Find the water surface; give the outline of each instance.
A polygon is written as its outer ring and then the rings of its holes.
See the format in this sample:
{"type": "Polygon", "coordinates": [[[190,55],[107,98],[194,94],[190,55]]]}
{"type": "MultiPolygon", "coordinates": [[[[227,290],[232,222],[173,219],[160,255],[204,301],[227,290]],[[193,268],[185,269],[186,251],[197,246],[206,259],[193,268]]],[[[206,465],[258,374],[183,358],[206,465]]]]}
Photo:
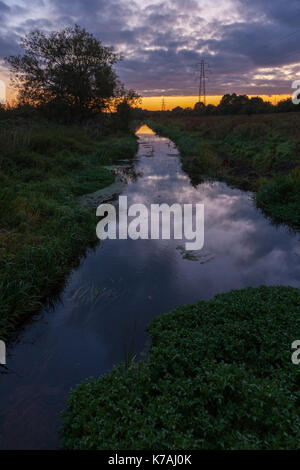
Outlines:
{"type": "Polygon", "coordinates": [[[148,338],[146,328],[152,318],[177,306],[210,298],[218,293],[250,286],[281,284],[299,287],[300,274],[300,256],[299,237],[284,227],[275,227],[254,206],[252,194],[228,187],[225,183],[207,181],[193,188],[187,175],[182,171],[176,148],[168,139],[156,136],[145,125],[138,131],[139,149],[133,172],[127,174],[128,183],[122,194],[128,196],[128,203],[142,203],[148,206],[154,203],[203,203],[205,207],[205,247],[195,256],[186,256],[179,240],[108,240],[87,251],[78,268],[72,271],[64,290],[52,309],[44,310],[22,332],[17,343],[9,351],[8,364],[9,372],[0,376],[0,449],[52,449],[58,446],[59,413],[63,409],[69,389],[87,377],[100,375],[111,370],[114,365],[125,359],[124,346],[139,353],[144,349],[148,338]]]}

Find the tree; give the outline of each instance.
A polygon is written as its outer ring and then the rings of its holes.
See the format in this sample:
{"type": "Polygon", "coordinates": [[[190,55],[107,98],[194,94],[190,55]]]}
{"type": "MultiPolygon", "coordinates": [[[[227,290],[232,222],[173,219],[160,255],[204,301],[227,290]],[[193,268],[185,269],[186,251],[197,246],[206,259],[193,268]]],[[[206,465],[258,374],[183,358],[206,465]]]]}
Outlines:
{"type": "Polygon", "coordinates": [[[211,115],[217,114],[218,113],[218,109],[215,105],[209,104],[206,107],[206,114],[211,115]]]}
{"type": "Polygon", "coordinates": [[[184,113],[184,109],[182,107],[178,106],[172,109],[172,114],[178,115],[182,115],[184,113]]]}
{"type": "MultiPolygon", "coordinates": [[[[117,78],[112,66],[122,57],[114,52],[113,48],[105,46],[91,34],[76,24],[74,28],[67,28],[59,32],[44,33],[37,31],[32,32],[22,39],[21,44],[25,51],[24,55],[6,57],[13,75],[13,85],[17,88],[19,100],[40,107],[52,107],[71,110],[73,115],[84,117],[93,113],[99,113],[115,99],[119,100],[127,94],[117,78]]],[[[135,93],[131,91],[131,95],[135,93]]]]}
{"type": "Polygon", "coordinates": [[[246,111],[245,110],[245,106],[249,103],[249,99],[247,95],[238,95],[235,93],[231,94],[227,94],[223,96],[218,107],[220,111],[224,114],[241,114],[246,111]]]}
{"type": "Polygon", "coordinates": [[[276,108],[275,108],[277,112],[292,112],[299,111],[300,109],[300,105],[297,105],[293,104],[292,99],[290,98],[287,99],[279,101],[276,108]]]}
{"type": "Polygon", "coordinates": [[[194,106],[194,110],[195,112],[201,114],[199,113],[203,113],[205,112],[205,108],[206,108],[204,103],[199,101],[200,102],[197,102],[194,106]]]}
{"type": "Polygon", "coordinates": [[[128,131],[129,129],[130,123],[132,116],[132,109],[131,107],[126,100],[125,100],[120,103],[117,106],[115,118],[115,121],[117,125],[117,128],[124,131],[128,131]]]}

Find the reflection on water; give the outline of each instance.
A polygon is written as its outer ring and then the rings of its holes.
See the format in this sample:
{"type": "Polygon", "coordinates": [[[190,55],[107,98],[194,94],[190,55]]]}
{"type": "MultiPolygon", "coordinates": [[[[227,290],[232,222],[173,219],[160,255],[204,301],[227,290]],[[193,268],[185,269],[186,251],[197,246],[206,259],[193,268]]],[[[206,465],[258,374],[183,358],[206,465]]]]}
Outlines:
{"type": "Polygon", "coordinates": [[[300,266],[300,250],[298,238],[283,227],[276,228],[256,210],[250,194],[231,188],[221,182],[206,182],[193,188],[188,177],[182,171],[175,146],[167,139],[156,136],[144,125],[138,132],[140,144],[134,178],[127,174],[128,184],[123,192],[128,198],[128,204],[142,203],[148,206],[152,203],[203,203],[205,207],[205,241],[203,251],[186,253],[181,240],[108,240],[89,252],[78,268],[72,272],[67,285],[53,311],[43,311],[36,321],[27,326],[18,343],[9,351],[8,364],[10,372],[0,376],[1,409],[0,414],[0,447],[5,448],[54,448],[58,445],[57,429],[59,425],[59,416],[69,389],[85,378],[102,374],[124,359],[124,348],[134,344],[135,352],[139,353],[145,346],[147,339],[146,326],[153,317],[180,305],[210,298],[217,293],[248,286],[279,284],[299,286],[300,266]]]}
{"type": "Polygon", "coordinates": [[[136,131],[136,135],[140,136],[145,135],[155,135],[155,134],[151,128],[150,129],[147,125],[143,125],[136,131]]]}

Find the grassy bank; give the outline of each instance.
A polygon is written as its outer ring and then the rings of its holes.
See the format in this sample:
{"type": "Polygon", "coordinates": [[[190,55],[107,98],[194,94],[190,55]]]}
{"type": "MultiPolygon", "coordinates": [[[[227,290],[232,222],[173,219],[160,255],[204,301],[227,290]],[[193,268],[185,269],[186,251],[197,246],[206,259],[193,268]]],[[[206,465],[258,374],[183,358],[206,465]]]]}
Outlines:
{"type": "Polygon", "coordinates": [[[251,189],[257,193],[256,199],[259,206],[277,220],[298,227],[300,223],[300,137],[299,133],[300,117],[298,113],[254,116],[220,116],[188,118],[162,118],[151,121],[150,125],[157,132],[172,139],[179,148],[182,158],[183,169],[188,173],[193,183],[197,184],[206,177],[210,177],[224,180],[231,184],[243,189],[251,189]]]}
{"type": "Polygon", "coordinates": [[[291,343],[295,340],[300,327],[300,293],[298,289],[287,287],[261,287],[246,289],[216,296],[213,300],[182,307],[152,320],[149,330],[153,342],[147,361],[123,369],[123,365],[98,379],[91,379],[72,389],[63,419],[62,441],[65,448],[74,449],[153,449],[157,450],[188,449],[293,449],[299,448],[300,430],[300,367],[291,363],[291,343]]]}
{"type": "Polygon", "coordinates": [[[103,188],[114,181],[114,175],[102,166],[115,162],[119,158],[128,158],[133,156],[137,149],[137,139],[132,135],[121,135],[98,137],[79,127],[53,125],[47,122],[16,122],[9,120],[1,120],[0,125],[1,150],[0,157],[0,286],[0,339],[7,339],[21,322],[40,308],[47,297],[61,285],[70,268],[78,262],[79,255],[84,252],[88,244],[96,241],[96,219],[94,211],[83,210],[76,201],[78,196],[103,188]]]}

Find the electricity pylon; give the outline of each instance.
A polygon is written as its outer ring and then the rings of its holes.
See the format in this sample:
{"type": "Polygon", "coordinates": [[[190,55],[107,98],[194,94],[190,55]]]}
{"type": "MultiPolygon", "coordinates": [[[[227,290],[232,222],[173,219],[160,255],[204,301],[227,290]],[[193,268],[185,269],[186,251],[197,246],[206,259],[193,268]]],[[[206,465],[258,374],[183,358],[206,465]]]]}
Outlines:
{"type": "Polygon", "coordinates": [[[199,87],[198,102],[203,102],[206,107],[206,81],[207,77],[206,72],[209,68],[208,64],[206,63],[204,59],[202,59],[199,65],[200,66],[199,73],[199,87]]]}

